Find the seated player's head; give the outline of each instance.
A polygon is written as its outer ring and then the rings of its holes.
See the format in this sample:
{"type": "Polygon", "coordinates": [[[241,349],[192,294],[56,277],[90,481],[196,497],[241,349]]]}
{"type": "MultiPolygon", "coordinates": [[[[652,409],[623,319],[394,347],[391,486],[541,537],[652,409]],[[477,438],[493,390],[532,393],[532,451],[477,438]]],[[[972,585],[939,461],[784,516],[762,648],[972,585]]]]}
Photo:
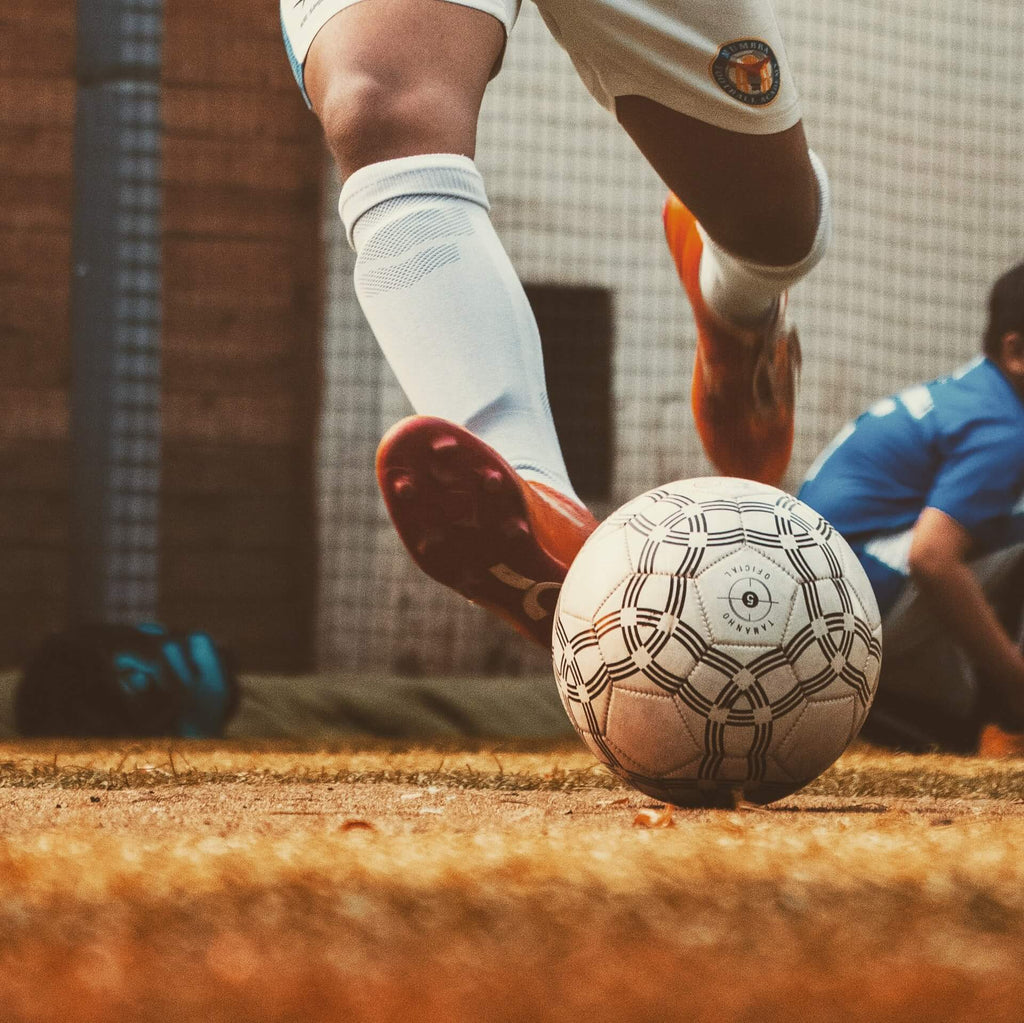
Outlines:
{"type": "Polygon", "coordinates": [[[986,355],[996,363],[1020,392],[1024,395],[1024,263],[1020,263],[1000,277],[995,283],[989,296],[989,319],[984,338],[983,348],[986,355]]]}

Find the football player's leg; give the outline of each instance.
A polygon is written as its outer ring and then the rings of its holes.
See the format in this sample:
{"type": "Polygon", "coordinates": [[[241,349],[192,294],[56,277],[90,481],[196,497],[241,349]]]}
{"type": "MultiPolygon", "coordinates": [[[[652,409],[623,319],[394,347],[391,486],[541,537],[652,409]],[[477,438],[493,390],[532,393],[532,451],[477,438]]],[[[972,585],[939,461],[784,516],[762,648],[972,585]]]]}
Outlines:
{"type": "MultiPolygon", "coordinates": [[[[485,186],[473,162],[478,112],[486,83],[500,58],[515,3],[506,23],[476,7],[430,0],[367,0],[338,10],[316,33],[300,74],[344,179],[339,208],[348,239],[356,252],[355,289],[365,315],[418,416],[401,423],[383,439],[378,456],[378,478],[393,521],[414,559],[427,573],[501,613],[542,643],[550,636],[550,593],[595,523],[572,492],[548,407],[539,335],[526,295],[490,223],[485,186]],[[535,585],[544,588],[548,604],[527,603],[535,585]]],[[[499,10],[499,0],[481,0],[480,6],[499,10]]]]}
{"type": "MultiPolygon", "coordinates": [[[[1003,626],[1020,651],[1024,655],[1024,545],[1017,544],[983,560],[979,573],[979,579],[1003,626]]],[[[1009,717],[1001,701],[982,674],[982,690],[989,721],[980,738],[979,754],[989,756],[1024,756],[1024,721],[1009,717]]]]}
{"type": "Polygon", "coordinates": [[[900,641],[900,627],[887,616],[883,621],[885,651],[875,699],[860,734],[862,738],[874,744],[906,752],[922,753],[939,750],[967,754],[977,750],[984,719],[979,682],[968,660],[947,635],[937,634],[928,641],[889,651],[890,636],[900,641]]]}
{"type": "Polygon", "coordinates": [[[870,541],[854,548],[872,582],[883,613],[884,656],[875,697],[861,733],[862,738],[881,746],[909,752],[926,752],[939,749],[959,753],[974,752],[983,720],[979,681],[971,665],[912,581],[890,571],[879,574],[875,546],[870,541]]]}
{"type": "Polygon", "coordinates": [[[807,272],[806,258],[823,254],[816,249],[829,227],[828,185],[822,164],[809,152],[802,122],[773,134],[750,134],[715,126],[641,96],[625,96],[616,101],[619,120],[657,172],[700,223],[708,252],[723,264],[707,300],[720,315],[748,326],[760,322],[780,295],[779,280],[792,282],[807,272]],[[730,278],[731,274],[747,277],[746,287],[738,287],[730,278]]]}
{"type": "MultiPolygon", "coordinates": [[[[320,26],[296,72],[308,101],[318,116],[343,180],[364,167],[386,160],[440,152],[473,157],[479,109],[484,90],[503,49],[505,28],[498,19],[474,8],[429,0],[324,0],[318,7],[320,26]]],[[[282,16],[288,38],[290,1],[282,0],[282,16]]]]}
{"type": "MultiPolygon", "coordinates": [[[[862,733],[865,738],[882,745],[919,752],[935,749],[987,755],[1021,754],[1024,750],[1023,722],[1006,706],[1000,691],[950,634],[915,584],[907,583],[893,607],[884,616],[885,655],[874,705],[862,733]]],[[[991,553],[972,561],[972,570],[1008,632],[1021,643],[1024,566],[1024,549],[1017,544],[991,553]]]]}
{"type": "Polygon", "coordinates": [[[539,336],[527,298],[490,221],[484,183],[473,162],[478,114],[485,86],[503,50],[506,29],[498,19],[474,8],[433,0],[366,0],[338,12],[314,39],[305,68],[305,84],[345,181],[339,206],[349,242],[356,251],[355,288],[366,318],[416,412],[453,420],[487,441],[525,475],[572,495],[548,406],[539,336]]]}
{"type": "Polygon", "coordinates": [[[795,331],[786,323],[786,290],[809,271],[822,256],[830,233],[828,186],[823,166],[808,153],[800,118],[798,98],[770,0],[687,0],[591,0],[584,6],[569,0],[537,0],[537,5],[556,38],[564,45],[590,92],[616,116],[672,192],[665,208],[666,235],[697,320],[698,346],[693,385],[694,412],[704,447],[721,472],[777,483],[785,471],[792,445],[794,394],[800,355],[795,331]]]}
{"type": "Polygon", "coordinates": [[[801,354],[796,333],[786,320],[787,292],[819,262],[828,244],[831,223],[828,181],[822,163],[807,150],[802,123],[770,135],[746,134],[708,124],[640,96],[620,97],[617,108],[621,122],[672,191],[664,209],[666,238],[693,308],[699,333],[692,391],[695,420],[706,451],[718,471],[777,484],[784,474],[792,451],[795,392],[801,354]]]}

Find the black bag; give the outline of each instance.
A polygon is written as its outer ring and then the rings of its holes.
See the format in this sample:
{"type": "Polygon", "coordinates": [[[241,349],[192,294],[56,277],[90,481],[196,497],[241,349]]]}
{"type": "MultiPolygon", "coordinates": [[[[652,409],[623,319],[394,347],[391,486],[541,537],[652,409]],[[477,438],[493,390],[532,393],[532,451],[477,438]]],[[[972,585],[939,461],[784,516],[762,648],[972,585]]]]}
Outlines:
{"type": "Polygon", "coordinates": [[[27,737],[131,738],[178,737],[219,737],[238,704],[238,682],[229,658],[205,632],[173,633],[158,624],[135,625],[88,624],[48,637],[28,660],[15,692],[15,722],[18,733],[27,737]]]}

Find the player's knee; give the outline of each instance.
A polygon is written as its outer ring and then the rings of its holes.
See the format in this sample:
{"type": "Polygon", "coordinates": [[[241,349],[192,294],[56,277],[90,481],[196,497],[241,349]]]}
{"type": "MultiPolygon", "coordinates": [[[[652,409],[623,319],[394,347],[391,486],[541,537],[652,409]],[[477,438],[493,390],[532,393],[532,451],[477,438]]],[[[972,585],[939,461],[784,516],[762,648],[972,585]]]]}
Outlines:
{"type": "Polygon", "coordinates": [[[782,285],[789,288],[807,275],[823,258],[830,244],[832,233],[832,209],[830,184],[824,166],[816,154],[810,152],[810,162],[814,172],[812,185],[807,194],[793,199],[800,204],[799,212],[766,206],[761,224],[747,222],[745,236],[757,239],[762,251],[761,258],[752,260],[769,266],[782,285]]]}
{"type": "Polygon", "coordinates": [[[809,154],[812,173],[806,175],[806,185],[788,186],[771,201],[750,202],[749,196],[734,190],[730,195],[732,201],[720,204],[713,222],[701,220],[704,226],[719,245],[736,258],[753,265],[769,268],[784,287],[789,287],[808,273],[823,257],[829,245],[832,232],[832,213],[829,180],[823,164],[814,152],[809,154]]]}
{"type": "Polygon", "coordinates": [[[800,239],[790,257],[786,262],[793,265],[793,270],[796,275],[801,277],[810,271],[824,256],[831,242],[832,230],[832,208],[830,184],[824,165],[812,150],[809,154],[811,165],[814,171],[814,187],[808,201],[813,204],[814,216],[805,225],[800,239]]]}
{"type": "Polygon", "coordinates": [[[345,76],[334,81],[321,98],[318,111],[328,144],[344,177],[369,164],[400,156],[434,152],[461,152],[472,146],[476,125],[462,115],[457,98],[444,95],[429,83],[417,83],[396,87],[383,76],[361,74],[345,76]]]}
{"type": "Polygon", "coordinates": [[[396,109],[396,97],[379,79],[371,75],[354,75],[336,76],[319,100],[317,111],[322,124],[327,142],[342,172],[346,176],[367,163],[375,162],[375,150],[381,147],[386,139],[393,138],[395,125],[400,119],[396,109]]]}
{"type": "Polygon", "coordinates": [[[809,159],[814,172],[816,217],[814,219],[814,228],[798,261],[798,265],[803,273],[809,272],[823,257],[831,241],[832,231],[832,206],[830,181],[824,165],[815,152],[809,150],[809,159]]]}

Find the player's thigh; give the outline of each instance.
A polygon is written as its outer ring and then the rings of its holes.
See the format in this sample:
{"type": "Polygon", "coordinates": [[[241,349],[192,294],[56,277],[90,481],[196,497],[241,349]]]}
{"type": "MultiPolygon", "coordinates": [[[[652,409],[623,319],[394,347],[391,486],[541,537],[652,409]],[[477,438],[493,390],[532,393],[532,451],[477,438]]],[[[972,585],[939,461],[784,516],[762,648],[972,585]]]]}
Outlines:
{"type": "Polygon", "coordinates": [[[765,263],[786,264],[798,261],[811,247],[818,218],[818,191],[800,119],[798,96],[770,0],[537,0],[550,29],[570,55],[585,84],[601,103],[613,111],[660,176],[690,207],[717,241],[741,255],[765,263]]]}
{"type": "Polygon", "coordinates": [[[499,64],[508,30],[515,19],[517,0],[325,0],[315,8],[313,21],[297,21],[295,0],[282,0],[282,19],[296,77],[323,124],[329,142],[345,175],[370,162],[428,152],[473,154],[479,110],[485,86],[499,64]]]}
{"type": "Polygon", "coordinates": [[[1024,594],[1024,542],[1008,543],[1008,544],[971,560],[970,567],[987,597],[991,599],[1010,588],[1018,595],[1024,594]]]}
{"type": "MultiPolygon", "coordinates": [[[[892,607],[885,613],[884,626],[886,653],[896,655],[923,648],[945,641],[948,636],[948,628],[935,613],[929,600],[912,581],[907,581],[892,607]]],[[[1009,544],[971,560],[970,567],[987,600],[1001,607],[1013,608],[1020,597],[1024,580],[1024,543],[1009,544]]]]}

